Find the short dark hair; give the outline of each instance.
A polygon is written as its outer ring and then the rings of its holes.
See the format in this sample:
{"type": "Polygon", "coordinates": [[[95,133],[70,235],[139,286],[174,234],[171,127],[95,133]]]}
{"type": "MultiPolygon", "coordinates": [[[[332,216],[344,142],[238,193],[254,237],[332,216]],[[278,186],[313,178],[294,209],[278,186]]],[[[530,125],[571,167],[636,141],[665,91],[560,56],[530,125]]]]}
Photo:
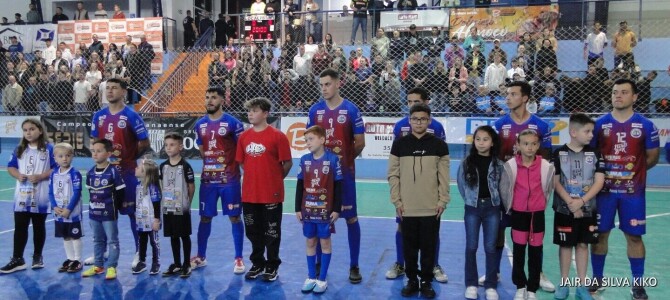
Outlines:
{"type": "Polygon", "coordinates": [[[187,10],[186,13],[191,13],[191,10],[187,10]]]}
{"type": "Polygon", "coordinates": [[[267,98],[262,97],[258,97],[249,100],[245,102],[244,107],[247,109],[251,109],[255,107],[257,107],[261,109],[261,110],[265,112],[269,112],[271,108],[272,104],[271,103],[267,98]]]}
{"type": "Polygon", "coordinates": [[[107,84],[111,83],[115,83],[119,84],[119,85],[122,89],[127,90],[128,85],[127,82],[124,81],[118,78],[111,78],[107,80],[107,84]]]}
{"type": "Polygon", "coordinates": [[[20,17],[23,16],[19,13],[15,13],[15,17],[20,17]]]}
{"type": "Polygon", "coordinates": [[[98,144],[102,144],[107,152],[112,152],[113,150],[113,144],[110,140],[104,139],[96,139],[93,143],[93,145],[98,144]]]}
{"type": "Polygon", "coordinates": [[[221,88],[217,87],[211,87],[206,90],[206,93],[215,93],[220,96],[223,97],[225,96],[225,92],[221,88]]]}
{"type": "Polygon", "coordinates": [[[326,69],[320,73],[320,78],[327,77],[331,77],[331,78],[336,80],[340,79],[339,73],[336,70],[328,68],[329,69],[326,69]]]}
{"type": "Polygon", "coordinates": [[[414,105],[411,107],[409,112],[410,114],[411,115],[416,112],[424,112],[428,114],[429,115],[431,115],[431,110],[429,106],[425,104],[421,103],[414,105]]]}
{"type": "Polygon", "coordinates": [[[530,97],[532,89],[529,83],[528,83],[524,81],[513,81],[507,85],[508,88],[513,87],[520,87],[522,96],[525,96],[530,97]]]}
{"type": "Polygon", "coordinates": [[[421,100],[426,101],[430,99],[430,93],[425,89],[421,87],[415,87],[408,92],[407,95],[414,94],[419,94],[421,99],[421,100]]]}
{"type": "Polygon", "coordinates": [[[638,94],[638,90],[637,86],[635,82],[629,79],[622,78],[615,81],[614,84],[615,85],[629,84],[631,86],[633,94],[638,94]]]}
{"type": "Polygon", "coordinates": [[[578,128],[580,128],[588,124],[592,124],[595,125],[595,121],[587,115],[583,113],[575,113],[570,116],[569,121],[569,126],[571,127],[575,126],[578,128]]]}
{"type": "Polygon", "coordinates": [[[63,10],[62,7],[58,6],[57,5],[56,9],[60,9],[62,11],[63,10]]]}
{"type": "Polygon", "coordinates": [[[170,132],[166,134],[165,133],[164,140],[171,139],[172,139],[181,143],[183,142],[184,137],[180,134],[177,132],[170,132]]]}

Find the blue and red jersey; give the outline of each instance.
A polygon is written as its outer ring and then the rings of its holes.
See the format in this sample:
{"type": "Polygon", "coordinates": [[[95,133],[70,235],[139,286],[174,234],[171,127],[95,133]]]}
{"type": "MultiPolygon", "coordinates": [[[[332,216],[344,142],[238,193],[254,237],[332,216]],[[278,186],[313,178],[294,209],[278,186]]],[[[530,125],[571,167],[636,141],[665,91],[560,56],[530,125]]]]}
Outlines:
{"type": "Polygon", "coordinates": [[[535,130],[538,134],[540,139],[540,147],[544,149],[552,150],[551,129],[549,124],[540,118],[533,114],[532,114],[529,119],[521,124],[517,124],[510,115],[505,115],[494,122],[494,127],[500,136],[501,142],[500,160],[506,161],[513,157],[517,151],[516,146],[516,141],[518,134],[524,130],[529,129],[535,130]]]}
{"type": "Polygon", "coordinates": [[[198,120],[195,125],[196,135],[196,145],[202,146],[203,166],[203,170],[201,179],[203,183],[216,184],[222,184],[239,182],[240,178],[240,170],[238,162],[235,161],[238,137],[244,130],[243,124],[234,117],[225,113],[218,120],[211,120],[207,115],[198,120]]]}
{"type": "Polygon", "coordinates": [[[125,174],[130,172],[134,173],[136,162],[139,152],[138,142],[144,140],[148,139],[148,134],[142,117],[134,111],[128,107],[123,107],[125,108],[116,114],[111,114],[108,108],[104,108],[94,114],[92,121],[92,125],[91,138],[106,139],[111,141],[113,145],[112,155],[109,160],[120,172],[125,174]]]}
{"type": "Polygon", "coordinates": [[[343,179],[343,176],[338,157],[332,152],[326,151],[322,157],[315,159],[313,154],[309,153],[302,156],[300,162],[300,169],[296,179],[304,181],[303,192],[303,196],[301,209],[302,215],[304,221],[319,223],[330,223],[330,214],[333,210],[333,205],[335,201],[335,182],[343,179]]]}

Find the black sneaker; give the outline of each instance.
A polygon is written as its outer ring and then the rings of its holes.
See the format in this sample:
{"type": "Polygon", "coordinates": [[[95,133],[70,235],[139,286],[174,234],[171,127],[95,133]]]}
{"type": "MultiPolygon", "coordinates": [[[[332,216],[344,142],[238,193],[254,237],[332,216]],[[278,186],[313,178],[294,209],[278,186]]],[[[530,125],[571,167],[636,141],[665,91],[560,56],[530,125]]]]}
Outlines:
{"type": "Polygon", "coordinates": [[[185,262],[187,263],[184,263],[180,270],[180,277],[182,278],[186,278],[190,277],[192,268],[190,262],[185,262]]]}
{"type": "Polygon", "coordinates": [[[592,294],[594,294],[600,291],[603,291],[605,288],[601,286],[601,284],[602,278],[600,278],[594,277],[592,281],[591,280],[591,284],[588,288],[589,292],[592,294]]]}
{"type": "Polygon", "coordinates": [[[169,266],[167,271],[163,272],[162,276],[167,277],[168,277],[180,274],[181,272],[181,268],[178,264],[174,264],[174,263],[169,266]]]}
{"type": "Polygon", "coordinates": [[[42,256],[34,256],[33,259],[31,268],[34,269],[40,269],[44,267],[43,258],[42,256]]]}
{"type": "Polygon", "coordinates": [[[642,287],[633,287],[631,290],[632,299],[635,300],[647,300],[648,298],[648,296],[644,288],[642,287]]]}
{"type": "Polygon", "coordinates": [[[401,295],[404,297],[410,297],[418,293],[419,291],[419,282],[416,280],[409,280],[405,286],[401,291],[401,295]]]}
{"type": "Polygon", "coordinates": [[[58,270],[59,273],[66,272],[68,271],[70,265],[73,261],[68,259],[64,261],[62,265],[58,270]]]}
{"type": "Polygon", "coordinates": [[[260,266],[254,265],[253,264],[251,268],[245,275],[245,279],[248,280],[256,279],[259,276],[263,274],[264,274],[264,268],[260,266]]]}
{"type": "Polygon", "coordinates": [[[146,263],[142,261],[139,261],[136,266],[132,268],[132,274],[138,274],[144,272],[146,269],[146,263]]]}
{"type": "Polygon", "coordinates": [[[350,268],[350,272],[349,279],[352,284],[357,284],[362,282],[362,276],[360,275],[360,271],[358,266],[354,267],[352,267],[350,268]]]}
{"type": "Polygon", "coordinates": [[[432,286],[432,282],[422,281],[420,285],[420,292],[422,297],[426,298],[431,299],[435,298],[436,294],[432,286]]]}
{"type": "Polygon", "coordinates": [[[74,260],[76,261],[72,261],[67,271],[69,273],[75,273],[81,271],[83,267],[83,265],[80,261],[74,260]]]}
{"type": "Polygon", "coordinates": [[[151,275],[155,275],[159,274],[160,270],[160,264],[152,264],[149,274],[151,275]]]}
{"type": "Polygon", "coordinates": [[[0,269],[0,273],[8,274],[16,271],[25,270],[27,267],[25,263],[25,261],[22,257],[20,258],[11,258],[9,263],[0,269]]]}
{"type": "Polygon", "coordinates": [[[263,281],[267,282],[271,282],[276,280],[278,277],[278,268],[274,267],[266,267],[265,272],[263,275],[263,281]]]}

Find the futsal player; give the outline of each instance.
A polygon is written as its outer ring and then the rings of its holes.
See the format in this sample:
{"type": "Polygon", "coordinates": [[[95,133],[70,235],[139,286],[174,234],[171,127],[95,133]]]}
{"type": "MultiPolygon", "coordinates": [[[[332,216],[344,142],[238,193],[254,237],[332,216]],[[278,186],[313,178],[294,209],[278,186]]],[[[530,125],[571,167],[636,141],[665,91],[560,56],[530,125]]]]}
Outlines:
{"type": "Polygon", "coordinates": [[[223,112],[222,105],[224,98],[224,90],[217,88],[209,88],[205,95],[206,115],[197,121],[194,128],[196,132],[196,141],[203,159],[203,168],[199,193],[200,205],[200,222],[198,228],[198,253],[191,260],[191,267],[195,269],[206,265],[207,242],[211,232],[211,222],[213,217],[217,215],[217,204],[220,197],[222,204],[222,214],[229,217],[232,227],[232,233],[235,250],[234,267],[234,274],[242,274],[246,271],[242,256],[243,246],[244,226],[241,220],[241,194],[240,171],[239,165],[235,160],[238,136],[244,131],[243,124],[233,116],[223,112]]]}
{"type": "MultiPolygon", "coordinates": [[[[385,274],[387,279],[393,279],[400,278],[405,272],[403,252],[403,242],[400,226],[400,218],[396,217],[397,229],[395,238],[396,244],[396,261],[385,274]]],[[[407,95],[407,104],[410,108],[417,104],[424,104],[428,105],[430,101],[429,97],[429,93],[425,88],[417,87],[409,91],[407,95]]],[[[435,265],[432,271],[435,280],[441,283],[446,283],[449,279],[439,264],[439,250],[440,242],[438,233],[438,239],[436,244],[435,257],[435,265]]],[[[409,116],[407,116],[395,123],[394,130],[394,139],[398,139],[411,133],[411,126],[409,116]]],[[[426,132],[434,135],[441,140],[446,140],[445,131],[441,123],[432,117],[426,132]]]]}
{"type": "MultiPolygon", "coordinates": [[[[548,159],[550,155],[552,147],[550,127],[548,123],[527,110],[526,105],[530,99],[531,91],[531,86],[526,82],[514,81],[507,86],[507,91],[506,104],[511,112],[495,121],[494,126],[500,137],[501,145],[500,159],[506,161],[513,157],[517,151],[516,147],[517,135],[524,130],[529,129],[535,130],[539,136],[541,145],[538,152],[543,158],[548,159]]],[[[496,246],[496,256],[498,263],[498,280],[500,280],[500,265],[505,239],[505,228],[511,226],[509,216],[501,212],[501,220],[499,228],[498,240],[496,246]]],[[[541,272],[540,281],[540,287],[545,291],[554,293],[555,287],[541,272]]],[[[483,285],[485,278],[483,275],[479,280],[479,284],[483,285]]]]}
{"type": "Polygon", "coordinates": [[[341,97],[339,93],[340,82],[339,73],[332,69],[326,69],[320,75],[320,85],[323,98],[310,108],[307,128],[318,124],[326,130],[326,148],[336,154],[340,159],[343,175],[343,192],[341,216],[347,223],[350,254],[350,266],[349,279],[351,283],[357,284],[363,281],[359,268],[359,260],[361,233],[357,215],[355,177],[355,158],[360,155],[365,146],[364,132],[365,132],[363,120],[358,107],[350,101],[341,97]]]}
{"type": "Polygon", "coordinates": [[[627,79],[618,79],[614,84],[612,91],[612,111],[597,120],[591,145],[602,152],[605,162],[605,181],[603,189],[596,199],[598,216],[598,243],[591,247],[591,256],[594,281],[589,289],[593,293],[603,289],[601,283],[604,272],[605,259],[608,252],[608,240],[611,230],[615,227],[614,218],[618,211],[620,228],[623,232],[627,243],[627,252],[633,279],[632,296],[634,300],[649,299],[640,280],[644,276],[645,248],[642,238],[646,231],[646,211],[645,195],[647,171],[659,162],[660,146],[658,130],[650,120],[635,112],[633,106],[638,97],[638,91],[635,82],[627,79]]]}
{"type": "MultiPolygon", "coordinates": [[[[136,187],[138,182],[135,175],[136,161],[145,152],[151,148],[143,118],[136,112],[125,105],[125,100],[127,93],[127,83],[117,78],[107,80],[106,91],[109,106],[100,110],[93,115],[92,122],[91,140],[98,139],[106,139],[112,141],[113,147],[110,162],[121,175],[126,186],[123,202],[118,209],[119,213],[128,216],[135,244],[135,257],[132,263],[132,267],[136,266],[139,261],[139,247],[135,213],[136,187]]],[[[85,261],[86,264],[92,263],[94,259],[90,258],[85,261]]]]}

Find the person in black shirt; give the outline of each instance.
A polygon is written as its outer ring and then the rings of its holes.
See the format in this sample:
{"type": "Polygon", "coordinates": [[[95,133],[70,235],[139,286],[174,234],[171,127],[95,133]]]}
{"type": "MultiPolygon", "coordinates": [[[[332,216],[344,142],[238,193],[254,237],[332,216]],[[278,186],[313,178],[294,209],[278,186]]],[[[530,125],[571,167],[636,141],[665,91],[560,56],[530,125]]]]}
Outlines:
{"type": "Polygon", "coordinates": [[[187,48],[193,47],[195,40],[197,36],[197,28],[196,28],[194,20],[191,15],[191,11],[187,9],[186,15],[187,13],[186,19],[185,17],[183,21],[184,29],[184,47],[187,48]]]}
{"type": "Polygon", "coordinates": [[[60,21],[70,20],[69,19],[63,12],[62,7],[57,7],[56,9],[56,13],[52,18],[52,22],[53,24],[57,24],[60,21]]]}
{"type": "Polygon", "coordinates": [[[235,38],[236,36],[236,27],[235,23],[231,18],[230,16],[226,16],[225,18],[227,26],[227,29],[226,34],[228,38],[232,38],[231,37],[235,38]]]}
{"type": "Polygon", "coordinates": [[[201,36],[206,33],[206,31],[210,28],[214,27],[214,23],[209,17],[209,13],[207,12],[203,12],[202,17],[202,18],[199,23],[198,30],[199,28],[199,33],[201,36]]]}
{"type": "Polygon", "coordinates": [[[227,45],[227,38],[226,36],[227,26],[226,22],[224,18],[224,14],[220,13],[218,16],[219,18],[215,23],[215,46],[218,47],[226,47],[227,45]]]}

